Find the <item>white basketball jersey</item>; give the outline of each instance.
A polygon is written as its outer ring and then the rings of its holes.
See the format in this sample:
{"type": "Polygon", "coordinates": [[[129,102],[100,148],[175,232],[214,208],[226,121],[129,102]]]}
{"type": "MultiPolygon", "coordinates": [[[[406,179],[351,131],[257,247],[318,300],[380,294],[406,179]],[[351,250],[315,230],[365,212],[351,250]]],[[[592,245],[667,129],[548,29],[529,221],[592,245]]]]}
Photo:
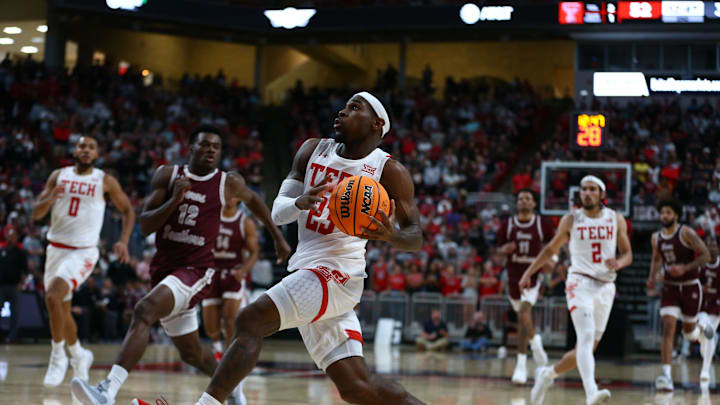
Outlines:
{"type": "MultiPolygon", "coordinates": [[[[365,252],[366,240],[346,234],[336,228],[329,218],[328,192],[319,205],[320,215],[304,210],[298,220],[298,233],[299,243],[295,254],[290,258],[288,267],[289,271],[321,265],[347,273],[352,277],[365,277],[365,252]]],[[[336,184],[348,177],[359,175],[370,177],[379,182],[386,162],[391,156],[377,148],[363,159],[351,160],[340,157],[336,152],[341,144],[332,139],[323,139],[318,144],[307,164],[304,185],[305,192],[314,187],[328,175],[331,184],[336,184]]]]}
{"type": "Polygon", "coordinates": [[[616,257],[617,241],[617,216],[614,210],[604,207],[599,217],[591,218],[586,215],[583,209],[578,209],[572,214],[574,219],[569,242],[571,265],[569,272],[584,274],[603,281],[613,282],[617,275],[615,271],[609,270],[605,264],[605,260],[616,257]]]}
{"type": "Polygon", "coordinates": [[[92,173],[87,175],[77,175],[72,165],[61,169],[57,181],[57,186],[64,186],[65,191],[64,195],[54,203],[51,213],[51,224],[47,236],[49,241],[76,247],[92,247],[97,246],[104,218],[105,203],[103,184],[105,174],[101,169],[93,168],[92,173]]]}

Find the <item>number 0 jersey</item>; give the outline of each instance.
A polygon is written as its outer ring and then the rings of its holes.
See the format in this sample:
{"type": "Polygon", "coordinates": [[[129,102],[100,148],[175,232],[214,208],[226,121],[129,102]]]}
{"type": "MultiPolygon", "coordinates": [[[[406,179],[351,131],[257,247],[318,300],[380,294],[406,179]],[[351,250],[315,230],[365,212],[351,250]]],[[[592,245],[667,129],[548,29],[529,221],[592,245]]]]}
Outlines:
{"type": "Polygon", "coordinates": [[[181,167],[173,166],[173,172],[167,187],[170,194],[172,189],[175,179],[182,176],[188,178],[192,188],[185,193],[183,201],[168,218],[163,226],[156,233],[156,241],[157,251],[151,262],[151,269],[163,269],[160,271],[168,271],[179,268],[214,268],[214,260],[213,250],[220,231],[221,214],[225,201],[224,188],[225,190],[226,172],[216,170],[204,176],[199,176],[191,173],[187,166],[181,167]]]}
{"type": "Polygon", "coordinates": [[[91,173],[86,175],[78,175],[75,171],[75,166],[68,166],[61,169],[57,178],[56,185],[64,187],[64,195],[53,204],[51,215],[51,224],[47,236],[49,241],[74,247],[93,247],[97,246],[104,218],[105,202],[103,185],[105,173],[101,169],[93,168],[91,173]]]}
{"type": "Polygon", "coordinates": [[[600,214],[597,218],[588,217],[581,208],[573,213],[573,223],[569,243],[571,262],[569,273],[577,273],[586,275],[602,281],[614,282],[618,273],[607,268],[605,260],[616,257],[617,243],[617,215],[615,211],[604,206],[600,214]]]}
{"type": "MultiPolygon", "coordinates": [[[[289,271],[322,265],[348,273],[351,277],[365,277],[365,252],[366,240],[346,234],[336,228],[329,218],[328,198],[331,194],[327,193],[318,207],[320,214],[309,211],[303,211],[298,219],[298,233],[299,243],[295,254],[290,258],[288,266],[289,271]]],[[[353,160],[342,158],[336,153],[341,144],[332,139],[322,139],[316,147],[307,164],[304,182],[304,193],[314,187],[328,175],[331,184],[337,184],[345,178],[358,175],[370,177],[379,182],[385,165],[390,156],[380,149],[376,149],[363,159],[353,160]]]]}

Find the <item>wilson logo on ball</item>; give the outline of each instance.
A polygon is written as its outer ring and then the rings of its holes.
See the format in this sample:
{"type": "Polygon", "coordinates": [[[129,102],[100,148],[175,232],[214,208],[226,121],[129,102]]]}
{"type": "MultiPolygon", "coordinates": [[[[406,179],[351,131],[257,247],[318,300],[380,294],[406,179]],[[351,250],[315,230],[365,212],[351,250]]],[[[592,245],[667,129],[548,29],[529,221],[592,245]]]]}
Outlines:
{"type": "Polygon", "coordinates": [[[343,218],[349,218],[351,215],[351,208],[350,210],[351,198],[352,192],[355,184],[355,180],[351,179],[347,184],[344,189],[343,193],[340,197],[340,216],[343,218]]]}

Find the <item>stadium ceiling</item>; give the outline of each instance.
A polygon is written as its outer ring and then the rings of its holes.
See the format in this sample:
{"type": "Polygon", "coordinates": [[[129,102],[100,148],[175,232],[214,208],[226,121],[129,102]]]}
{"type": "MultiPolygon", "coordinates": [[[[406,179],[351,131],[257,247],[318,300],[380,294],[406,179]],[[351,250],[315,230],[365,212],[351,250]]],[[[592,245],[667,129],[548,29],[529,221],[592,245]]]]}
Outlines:
{"type": "MultiPolygon", "coordinates": [[[[297,9],[285,10],[292,17],[302,14],[299,22],[283,23],[271,22],[265,8],[248,6],[251,2],[239,0],[240,4],[233,4],[233,0],[219,1],[177,0],[50,0],[49,13],[57,13],[61,21],[74,31],[82,34],[83,27],[108,27],[244,43],[273,44],[295,44],[446,41],[571,39],[578,34],[587,38],[611,35],[621,40],[625,34],[636,36],[660,34],[670,38],[676,33],[702,40],[711,32],[720,33],[720,19],[698,24],[664,24],[659,21],[639,21],[635,23],[611,24],[560,24],[558,18],[558,4],[553,2],[508,2],[503,6],[476,6],[475,22],[470,24],[460,19],[461,4],[429,6],[323,7],[317,8],[310,18],[306,12],[298,13],[297,9]]],[[[285,17],[278,8],[275,13],[285,17]]]]}

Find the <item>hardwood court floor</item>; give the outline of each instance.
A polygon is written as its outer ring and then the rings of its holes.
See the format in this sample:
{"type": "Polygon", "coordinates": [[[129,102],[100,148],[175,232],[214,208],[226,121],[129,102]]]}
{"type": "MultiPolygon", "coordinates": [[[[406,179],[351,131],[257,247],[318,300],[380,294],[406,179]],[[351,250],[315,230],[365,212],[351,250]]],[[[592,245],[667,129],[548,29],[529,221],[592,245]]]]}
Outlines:
{"type": "MultiPolygon", "coordinates": [[[[526,387],[513,387],[509,381],[514,365],[514,355],[507,359],[486,358],[454,352],[443,354],[418,354],[411,348],[375,350],[369,344],[365,353],[369,363],[387,376],[397,380],[418,397],[432,405],[529,405],[530,382],[526,387]]],[[[300,342],[267,341],[261,356],[260,365],[248,379],[245,391],[250,405],[281,404],[343,404],[333,385],[314,365],[300,342]]],[[[676,361],[674,368],[676,391],[671,397],[656,395],[652,384],[658,369],[658,356],[652,356],[648,361],[636,360],[629,362],[599,362],[597,374],[600,384],[612,391],[611,405],[701,405],[720,404],[720,396],[713,383],[709,394],[701,395],[698,385],[699,360],[676,361]]],[[[161,394],[170,405],[193,404],[209,380],[181,363],[173,346],[153,345],[146,353],[138,369],[132,372],[117,398],[116,404],[128,405],[133,397],[139,396],[152,404],[161,394]]],[[[54,389],[43,388],[42,383],[49,352],[49,345],[14,345],[0,347],[0,404],[69,405],[73,403],[69,391],[70,369],[62,386],[54,389]]],[[[577,372],[573,372],[558,380],[545,399],[545,405],[568,404],[584,404],[584,396],[577,372]]],[[[118,345],[89,345],[95,354],[95,364],[90,374],[92,384],[104,378],[118,350],[118,345]]],[[[531,373],[535,363],[528,361],[531,373]]]]}

